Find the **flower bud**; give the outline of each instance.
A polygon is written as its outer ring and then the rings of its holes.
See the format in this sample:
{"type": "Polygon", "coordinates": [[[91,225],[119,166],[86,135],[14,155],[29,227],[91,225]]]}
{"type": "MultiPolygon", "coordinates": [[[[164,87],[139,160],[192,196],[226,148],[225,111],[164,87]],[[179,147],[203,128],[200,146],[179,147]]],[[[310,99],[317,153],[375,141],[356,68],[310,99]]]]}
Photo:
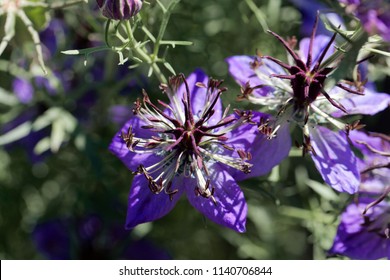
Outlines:
{"type": "Polygon", "coordinates": [[[119,20],[123,20],[128,19],[134,16],[139,12],[142,7],[143,0],[96,0],[97,3],[104,16],[110,19],[119,20]]]}

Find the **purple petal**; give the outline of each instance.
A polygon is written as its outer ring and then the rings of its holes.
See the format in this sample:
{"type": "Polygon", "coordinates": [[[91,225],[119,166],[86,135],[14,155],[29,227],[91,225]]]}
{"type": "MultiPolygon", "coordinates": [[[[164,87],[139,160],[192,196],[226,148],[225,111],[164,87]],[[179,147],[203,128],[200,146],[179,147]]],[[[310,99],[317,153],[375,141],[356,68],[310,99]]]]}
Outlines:
{"type": "Polygon", "coordinates": [[[343,137],[341,132],[339,133],[334,132],[324,127],[317,126],[316,128],[310,130],[311,142],[316,155],[312,154],[312,158],[317,168],[325,182],[338,191],[342,192],[346,192],[351,194],[357,192],[360,184],[360,174],[357,165],[357,159],[349,147],[347,140],[343,137]]]}
{"type": "Polygon", "coordinates": [[[234,56],[226,58],[226,62],[228,63],[229,68],[229,72],[238,83],[243,86],[244,85],[249,81],[251,86],[255,86],[260,84],[262,83],[260,79],[256,76],[254,71],[252,67],[251,68],[251,63],[253,63],[256,57],[250,56],[240,55],[242,56],[234,56]]]}
{"type": "MultiPolygon", "coordinates": [[[[342,20],[338,14],[334,13],[328,13],[329,8],[319,1],[295,0],[288,0],[291,2],[298,8],[302,15],[302,22],[300,32],[303,36],[310,36],[312,32],[314,23],[316,16],[316,11],[321,11],[321,15],[326,17],[333,25],[337,26],[342,24],[342,20]]],[[[318,24],[317,30],[316,34],[323,34],[328,35],[332,33],[330,32],[320,20],[318,24]]]]}
{"type": "MultiPolygon", "coordinates": [[[[200,69],[197,69],[186,78],[188,85],[190,93],[191,99],[191,106],[194,116],[199,119],[200,115],[204,108],[207,102],[207,98],[208,96],[206,88],[196,86],[196,83],[203,83],[207,88],[208,80],[209,80],[206,74],[200,69]]],[[[215,112],[212,117],[208,122],[211,125],[215,124],[221,119],[223,112],[221,98],[216,103],[214,107],[215,112]]],[[[177,96],[180,101],[186,92],[186,88],[184,82],[179,88],[177,92],[177,96]]],[[[184,110],[184,107],[181,108],[184,110]]]]}
{"type": "MultiPolygon", "coordinates": [[[[355,130],[350,132],[349,136],[355,147],[359,149],[363,155],[363,158],[358,158],[358,167],[360,172],[378,165],[385,165],[390,163],[390,157],[371,151],[365,144],[367,144],[373,149],[383,152],[390,152],[390,142],[378,134],[373,133],[369,134],[355,130]]],[[[383,193],[386,187],[390,185],[390,178],[388,174],[388,168],[379,168],[368,172],[361,173],[361,182],[360,191],[375,193],[383,193]]]]}
{"type": "Polygon", "coordinates": [[[358,15],[362,21],[365,29],[370,35],[378,34],[382,36],[385,41],[390,41],[390,21],[389,19],[390,13],[388,9],[388,6],[380,7],[380,5],[384,5],[384,3],[377,3],[375,8],[379,10],[378,11],[371,9],[367,11],[364,11],[364,7],[361,8],[360,15],[358,15]]]}
{"type": "MultiPolygon", "coordinates": [[[[250,64],[255,61],[255,57],[248,56],[242,55],[244,56],[233,56],[225,59],[229,66],[229,72],[233,77],[239,85],[244,86],[249,81],[250,86],[254,87],[265,83],[256,75],[256,73],[250,64]]],[[[268,76],[272,74],[285,74],[285,72],[280,66],[273,62],[268,60],[264,60],[261,62],[266,63],[267,67],[260,66],[256,71],[260,71],[268,76]]],[[[256,89],[253,93],[261,96],[265,96],[274,90],[270,87],[264,87],[262,88],[256,89]]]]}
{"type": "Polygon", "coordinates": [[[52,19],[46,29],[40,32],[39,35],[42,45],[45,57],[43,58],[47,59],[51,59],[49,58],[56,54],[59,41],[66,35],[67,29],[67,28],[62,20],[58,19],[52,19]]]}
{"type": "MultiPolygon", "coordinates": [[[[252,164],[251,172],[247,174],[233,168],[229,169],[229,173],[238,181],[253,177],[261,176],[266,174],[271,171],[273,167],[280,163],[283,159],[287,157],[291,147],[291,141],[289,127],[288,125],[281,127],[278,131],[277,137],[271,140],[259,132],[256,125],[248,124],[244,124],[227,135],[229,140],[225,143],[237,149],[241,149],[252,154],[252,159],[248,162],[252,164]]],[[[259,112],[253,112],[253,116],[252,120],[258,123],[261,117],[266,118],[270,118],[270,115],[259,112]]],[[[225,153],[229,153],[227,149],[225,153]]]]}
{"type": "MultiPolygon", "coordinates": [[[[331,39],[331,37],[324,35],[319,35],[314,38],[312,53],[312,65],[316,65],[315,64],[318,60],[321,54],[324,50],[331,39]]],[[[309,50],[310,38],[305,38],[300,41],[299,46],[300,52],[300,56],[305,63],[307,62],[308,52],[309,50]]],[[[325,61],[330,55],[332,55],[335,50],[334,46],[332,45],[328,50],[323,60],[321,61],[325,61]]]]}
{"type": "Polygon", "coordinates": [[[216,206],[211,199],[202,197],[195,194],[193,186],[186,186],[187,192],[187,197],[190,202],[195,208],[209,219],[219,224],[240,232],[245,232],[246,228],[245,229],[247,210],[247,205],[243,193],[232,176],[217,163],[210,167],[209,168],[212,173],[210,177],[211,181],[210,186],[211,188],[215,187],[215,191],[214,196],[217,202],[216,206]]]}
{"type": "Polygon", "coordinates": [[[373,149],[383,152],[388,153],[390,152],[390,142],[386,139],[386,135],[382,135],[374,133],[367,133],[359,131],[354,130],[350,131],[349,135],[354,144],[363,154],[364,158],[359,160],[359,166],[361,171],[370,167],[376,164],[386,164],[390,162],[390,158],[388,156],[382,155],[373,151],[368,148],[365,144],[369,145],[373,149]]]}
{"type": "Polygon", "coordinates": [[[56,260],[62,260],[71,258],[71,253],[70,246],[71,242],[70,238],[69,225],[65,220],[54,220],[37,225],[33,231],[32,236],[33,241],[40,253],[42,253],[46,258],[56,260]]]}
{"type": "MultiPolygon", "coordinates": [[[[346,94],[346,98],[342,99],[339,101],[346,109],[349,114],[356,114],[373,115],[385,109],[389,106],[390,102],[390,95],[385,93],[378,93],[368,87],[366,87],[365,91],[363,96],[349,93],[346,94]]],[[[340,117],[346,115],[342,111],[338,110],[331,114],[336,117],[340,117]]],[[[333,94],[334,94],[341,89],[335,89],[333,94]]]]}
{"type": "Polygon", "coordinates": [[[108,116],[111,122],[122,126],[126,121],[132,117],[132,113],[130,108],[128,106],[122,105],[114,105],[108,108],[108,116]]]}
{"type": "Polygon", "coordinates": [[[24,79],[20,78],[15,78],[13,81],[13,90],[16,96],[19,100],[21,103],[26,104],[30,102],[33,99],[34,95],[34,89],[30,82],[24,79]]]}
{"type": "Polygon", "coordinates": [[[146,138],[150,139],[152,135],[155,135],[150,131],[141,127],[145,123],[137,117],[134,116],[126,123],[118,133],[114,136],[110,145],[109,150],[125,164],[130,170],[135,171],[140,164],[143,164],[144,166],[148,166],[159,161],[161,157],[155,155],[150,153],[146,153],[142,154],[129,151],[124,140],[121,137],[121,133],[122,131],[126,134],[130,125],[133,127],[133,132],[135,135],[135,137],[142,138],[146,138]]]}
{"type": "Polygon", "coordinates": [[[386,211],[389,211],[390,205],[383,202],[372,208],[368,211],[366,219],[370,219],[370,222],[366,224],[362,213],[366,207],[373,199],[361,198],[358,204],[350,204],[341,216],[341,221],[332,247],[329,252],[331,254],[344,255],[353,259],[377,259],[386,257],[390,259],[390,239],[386,239],[383,233],[380,236],[381,227],[386,227],[387,224],[380,225],[380,221],[385,222],[385,219],[380,219],[380,215],[386,215],[386,211]]]}
{"type": "Polygon", "coordinates": [[[184,184],[181,177],[176,177],[172,184],[172,190],[178,189],[178,193],[173,195],[173,201],[170,200],[170,196],[164,193],[164,191],[158,194],[155,194],[151,192],[148,186],[148,182],[144,175],[138,175],[134,177],[128,200],[128,208],[125,229],[131,229],[140,224],[156,220],[164,216],[173,209],[177,202],[179,200],[184,189],[184,184]]]}

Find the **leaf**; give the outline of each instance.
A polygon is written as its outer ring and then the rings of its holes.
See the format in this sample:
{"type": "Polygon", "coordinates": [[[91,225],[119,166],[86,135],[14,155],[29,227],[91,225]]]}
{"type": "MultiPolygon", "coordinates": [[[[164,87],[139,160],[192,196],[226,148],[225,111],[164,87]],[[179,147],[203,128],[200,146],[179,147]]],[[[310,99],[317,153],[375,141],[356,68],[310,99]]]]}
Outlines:
{"type": "Polygon", "coordinates": [[[66,132],[71,133],[73,133],[76,128],[77,124],[77,120],[72,114],[67,111],[63,110],[61,114],[61,118],[60,119],[66,132]]]}
{"type": "Polygon", "coordinates": [[[2,88],[0,88],[0,103],[5,104],[3,105],[13,106],[18,104],[18,100],[15,95],[9,92],[2,88]]]}
{"type": "Polygon", "coordinates": [[[110,50],[110,48],[106,46],[97,46],[99,47],[94,47],[77,50],[78,49],[62,51],[60,52],[67,55],[87,55],[91,54],[95,52],[106,50],[110,50]]]}
{"type": "Polygon", "coordinates": [[[309,179],[307,179],[306,182],[307,185],[318,194],[322,197],[327,200],[336,201],[339,199],[338,195],[328,186],[320,183],[316,181],[309,179]]]}
{"type": "Polygon", "coordinates": [[[44,114],[40,116],[34,121],[32,125],[32,129],[35,131],[38,131],[52,124],[55,119],[59,117],[61,113],[61,109],[57,107],[52,107],[44,112],[44,114]]]}
{"type": "Polygon", "coordinates": [[[46,13],[46,8],[42,7],[27,7],[26,9],[25,7],[25,12],[28,18],[32,21],[34,28],[35,29],[39,30],[43,30],[46,26],[48,23],[50,18],[47,12],[46,13]]]}
{"type": "Polygon", "coordinates": [[[364,50],[375,53],[385,56],[390,57],[390,52],[388,52],[380,50],[373,48],[367,47],[363,47],[364,50]]]}
{"type": "MultiPolygon", "coordinates": [[[[339,47],[335,54],[329,57],[321,66],[324,67],[328,65],[342,57],[341,61],[338,65],[336,69],[330,76],[337,81],[348,78],[353,78],[353,72],[355,67],[358,60],[358,56],[364,44],[368,41],[368,36],[361,27],[355,31],[353,35],[348,37],[346,42],[339,47]]],[[[341,32],[338,33],[342,34],[341,32]]]]}
{"type": "Polygon", "coordinates": [[[189,46],[193,45],[193,42],[189,41],[177,41],[171,40],[167,41],[163,40],[159,42],[161,43],[159,44],[164,45],[164,44],[167,45],[171,45],[174,49],[176,45],[189,46]]]}
{"type": "Polygon", "coordinates": [[[173,75],[177,75],[176,74],[173,68],[168,62],[165,62],[163,63],[167,70],[169,70],[173,75]]]}
{"type": "Polygon", "coordinates": [[[5,145],[21,139],[25,137],[31,132],[32,124],[30,121],[27,121],[18,126],[4,134],[0,136],[0,145],[5,145]]]}
{"type": "Polygon", "coordinates": [[[39,155],[49,150],[50,148],[50,138],[48,137],[46,137],[42,139],[35,145],[33,152],[38,155],[39,155]]]}
{"type": "Polygon", "coordinates": [[[62,123],[61,119],[57,119],[57,120],[53,122],[52,126],[52,130],[50,140],[50,150],[55,153],[56,152],[58,151],[62,143],[63,142],[64,142],[66,135],[65,130],[62,123]]]}

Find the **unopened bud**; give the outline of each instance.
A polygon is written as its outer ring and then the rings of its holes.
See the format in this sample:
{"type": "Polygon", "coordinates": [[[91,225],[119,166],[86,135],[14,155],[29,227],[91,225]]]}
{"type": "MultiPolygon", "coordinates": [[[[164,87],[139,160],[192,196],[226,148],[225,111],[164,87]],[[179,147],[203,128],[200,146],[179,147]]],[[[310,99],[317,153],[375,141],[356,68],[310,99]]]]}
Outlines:
{"type": "Polygon", "coordinates": [[[143,0],[96,0],[97,3],[104,16],[110,19],[119,20],[125,20],[130,18],[136,15],[140,10],[142,8],[143,0]]]}

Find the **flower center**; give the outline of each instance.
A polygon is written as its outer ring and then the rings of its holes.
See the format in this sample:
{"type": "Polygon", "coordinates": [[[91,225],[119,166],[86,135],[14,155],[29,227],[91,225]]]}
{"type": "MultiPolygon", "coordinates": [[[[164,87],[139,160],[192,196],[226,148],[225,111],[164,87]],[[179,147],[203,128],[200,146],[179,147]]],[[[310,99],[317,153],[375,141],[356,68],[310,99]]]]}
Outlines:
{"type": "Polygon", "coordinates": [[[247,173],[250,172],[251,164],[244,161],[250,158],[249,153],[239,150],[236,158],[221,150],[235,151],[233,147],[226,145],[226,134],[250,119],[251,113],[236,111],[236,115],[227,116],[227,109],[219,121],[215,120],[216,105],[221,95],[226,89],[220,87],[221,81],[210,79],[207,86],[201,83],[196,83],[197,87],[206,89],[205,96],[196,95],[205,102],[204,106],[197,115],[194,114],[189,87],[183,74],[170,79],[169,86],[161,84],[161,88],[171,101],[169,105],[159,100],[160,105],[165,107],[164,111],[151,102],[146,92],[144,92],[143,104],[139,99],[135,104],[134,112],[145,124],[141,128],[149,130],[155,134],[148,139],[137,138],[130,125],[127,135],[122,131],[122,138],[130,151],[140,153],[153,153],[161,157],[161,161],[146,167],[142,165],[137,169],[137,174],[143,174],[149,182],[149,187],[152,192],[157,194],[163,190],[171,196],[179,190],[170,190],[174,177],[182,175],[196,179],[197,183],[195,193],[203,197],[210,198],[216,203],[213,195],[214,191],[207,166],[214,162],[220,162],[247,173]],[[178,88],[182,81],[185,89],[183,96],[179,96],[178,88]]]}

